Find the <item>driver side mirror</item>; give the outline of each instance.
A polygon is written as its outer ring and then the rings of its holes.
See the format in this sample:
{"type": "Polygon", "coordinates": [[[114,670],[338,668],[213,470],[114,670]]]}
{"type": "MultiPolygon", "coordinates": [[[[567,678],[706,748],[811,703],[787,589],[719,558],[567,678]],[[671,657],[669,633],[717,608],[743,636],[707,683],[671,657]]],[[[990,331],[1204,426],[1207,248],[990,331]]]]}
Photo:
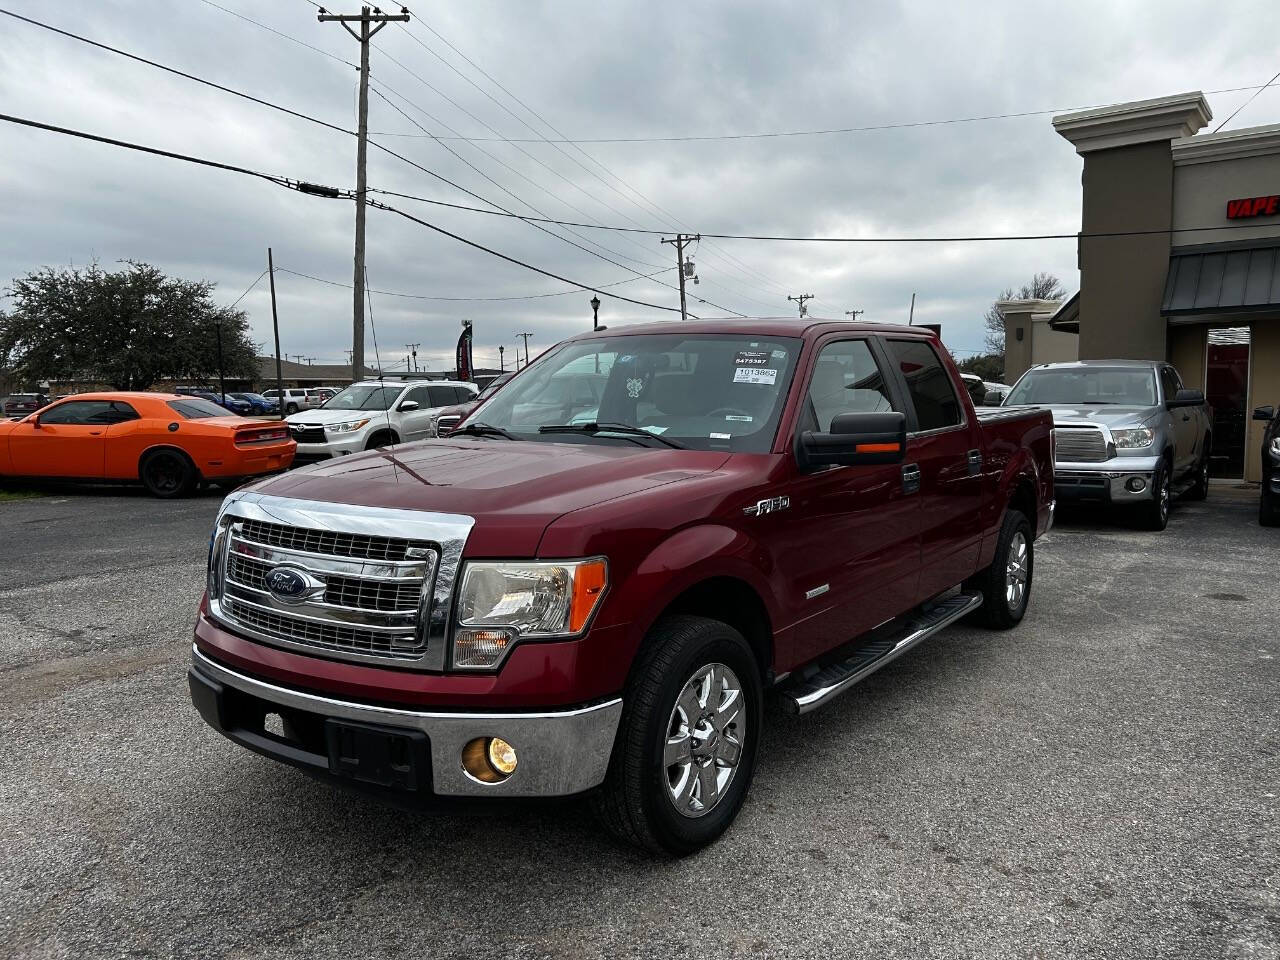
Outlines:
{"type": "Polygon", "coordinates": [[[997,391],[987,391],[984,396],[983,403],[985,406],[996,407],[1000,406],[1003,400],[1004,394],[997,391]]]}
{"type": "Polygon", "coordinates": [[[1252,414],[1252,419],[1259,421],[1270,421],[1275,418],[1275,411],[1274,407],[1270,405],[1256,407],[1252,414]]]}
{"type": "Polygon", "coordinates": [[[407,412],[419,409],[419,402],[412,400],[406,400],[398,405],[397,409],[402,412],[407,412]]]}
{"type": "Polygon", "coordinates": [[[1180,407],[1196,406],[1205,402],[1204,393],[1197,389],[1182,388],[1178,390],[1174,398],[1168,401],[1167,405],[1169,409],[1180,407]]]}
{"type": "Polygon", "coordinates": [[[797,459],[802,469],[828,465],[878,465],[899,463],[904,459],[906,450],[906,422],[904,413],[895,411],[874,413],[844,413],[833,418],[830,433],[802,431],[797,442],[797,459]]]}

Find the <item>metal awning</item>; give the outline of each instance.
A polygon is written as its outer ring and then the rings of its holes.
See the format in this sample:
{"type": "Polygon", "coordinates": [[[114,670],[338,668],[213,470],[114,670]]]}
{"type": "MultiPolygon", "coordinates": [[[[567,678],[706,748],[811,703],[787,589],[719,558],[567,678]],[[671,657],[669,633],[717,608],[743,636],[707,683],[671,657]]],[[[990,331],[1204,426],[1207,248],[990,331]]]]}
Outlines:
{"type": "Polygon", "coordinates": [[[1259,243],[1176,250],[1171,254],[1161,313],[1169,317],[1280,311],[1280,238],[1259,243]]]}

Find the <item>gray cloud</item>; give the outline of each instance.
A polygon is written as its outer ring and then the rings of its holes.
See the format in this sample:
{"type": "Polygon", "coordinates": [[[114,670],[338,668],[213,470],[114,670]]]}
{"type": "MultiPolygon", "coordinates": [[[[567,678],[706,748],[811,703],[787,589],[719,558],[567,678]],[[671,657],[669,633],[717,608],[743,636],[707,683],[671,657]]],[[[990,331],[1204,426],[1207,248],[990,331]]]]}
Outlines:
{"type": "MultiPolygon", "coordinates": [[[[907,4],[709,2],[676,6],[474,1],[425,9],[432,25],[563,132],[582,137],[706,134],[875,124],[1055,108],[1260,83],[1274,72],[1275,4],[1239,3],[1223,18],[1192,2],[907,4]]],[[[519,197],[556,218],[581,219],[570,204],[602,223],[724,232],[876,236],[1073,231],[1079,219],[1079,159],[1043,117],[820,137],[697,143],[596,144],[582,148],[521,145],[580,191],[505,142],[479,145],[520,173],[505,169],[464,142],[449,146],[519,197]],[[635,190],[674,214],[657,213],[635,190]]],[[[243,178],[26,130],[5,129],[0,152],[0,278],[42,265],[143,258],[181,275],[211,279],[229,303],[263,271],[269,244],[279,265],[339,283],[351,283],[351,204],[306,197],[243,178]]],[[[341,187],[353,185],[354,140],[19,23],[4,23],[0,86],[8,112],[341,187]]],[[[814,292],[816,315],[864,308],[868,320],[902,321],[913,291],[919,319],[943,323],[945,341],[959,351],[982,346],[981,315],[997,291],[1047,268],[1075,286],[1075,243],[1069,240],[1030,243],[813,245],[721,241],[698,250],[698,296],[749,314],[788,314],[787,292],[814,292]]],[[[67,0],[16,4],[18,10],[348,127],[354,125],[354,74],[349,68],[196,1],[67,0]]],[[[374,321],[384,362],[419,340],[435,366],[445,366],[462,316],[475,320],[477,359],[490,364],[518,330],[533,330],[537,348],[590,325],[589,292],[533,300],[467,303],[374,296],[374,321]]],[[[564,285],[499,261],[385,213],[370,210],[368,270],[373,288],[441,297],[495,297],[559,292],[564,285]]],[[[392,27],[374,42],[377,80],[467,136],[492,134],[379,54],[389,54],[507,137],[529,137],[528,129],[412,40],[415,35],[540,130],[541,126],[422,28],[392,27]]],[[[631,275],[522,223],[395,200],[406,210],[511,255],[587,283],[610,284],[631,275]]],[[[351,291],[281,273],[278,283],[284,352],[340,360],[350,337],[351,291]]],[[[320,25],[303,0],[218,2],[345,59],[355,59],[357,46],[337,25],[320,25]]],[[[525,213],[525,207],[426,138],[387,136],[387,146],[484,196],[525,213]]],[[[471,205],[475,201],[383,154],[371,152],[370,185],[471,205]]],[[[613,258],[645,274],[671,261],[655,237],[580,230],[613,258]]],[[[271,338],[266,282],[242,300],[260,341],[271,338]]],[[[677,294],[651,279],[610,289],[674,307],[677,294]]],[[[416,134],[416,129],[374,96],[371,129],[416,134]]],[[[663,315],[606,299],[601,320],[613,325],[663,315]]],[[[1261,95],[1234,126],[1274,121],[1280,92],[1261,95]]],[[[1211,96],[1215,112],[1224,117],[1249,94],[1211,96]]],[[[434,133],[438,123],[402,107],[434,133]]]]}

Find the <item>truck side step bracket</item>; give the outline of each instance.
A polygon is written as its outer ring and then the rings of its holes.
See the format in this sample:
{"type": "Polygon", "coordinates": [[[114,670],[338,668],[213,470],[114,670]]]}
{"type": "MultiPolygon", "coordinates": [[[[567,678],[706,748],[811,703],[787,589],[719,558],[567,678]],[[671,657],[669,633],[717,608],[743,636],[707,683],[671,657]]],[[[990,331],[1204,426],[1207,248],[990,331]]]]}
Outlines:
{"type": "Polygon", "coordinates": [[[825,704],[911,649],[925,639],[980,607],[982,603],[981,594],[961,592],[935,601],[910,614],[905,615],[892,624],[888,633],[880,632],[846,659],[826,666],[815,673],[786,686],[779,692],[784,709],[793,714],[805,714],[825,704]]]}

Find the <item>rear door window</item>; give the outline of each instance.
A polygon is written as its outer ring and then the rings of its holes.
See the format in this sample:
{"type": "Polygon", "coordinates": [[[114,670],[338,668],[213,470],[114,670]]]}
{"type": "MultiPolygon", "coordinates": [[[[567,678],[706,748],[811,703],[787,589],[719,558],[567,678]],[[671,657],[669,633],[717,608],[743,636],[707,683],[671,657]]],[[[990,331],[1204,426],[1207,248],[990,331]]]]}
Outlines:
{"type": "Polygon", "coordinates": [[[453,387],[444,385],[433,385],[427,388],[429,399],[429,406],[434,408],[454,405],[457,401],[455,392],[453,387]]]}
{"type": "Polygon", "coordinates": [[[931,344],[923,340],[891,340],[885,342],[891,356],[898,366],[906,385],[916,413],[917,423],[916,429],[921,433],[960,425],[963,419],[962,406],[951,378],[931,344]]]}

